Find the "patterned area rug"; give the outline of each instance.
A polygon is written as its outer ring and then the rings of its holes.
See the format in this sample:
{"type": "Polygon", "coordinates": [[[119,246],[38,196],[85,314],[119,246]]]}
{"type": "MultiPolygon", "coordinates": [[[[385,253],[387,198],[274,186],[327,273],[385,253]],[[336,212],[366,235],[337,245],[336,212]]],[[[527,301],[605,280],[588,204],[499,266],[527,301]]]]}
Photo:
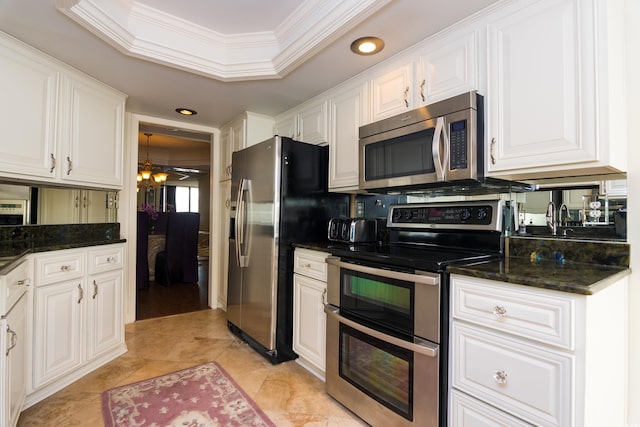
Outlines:
{"type": "Polygon", "coordinates": [[[216,362],[210,362],[205,364],[105,391],[102,396],[102,411],[106,427],[122,427],[143,426],[147,427],[182,426],[192,427],[235,426],[275,426],[264,413],[252,400],[216,362]]]}

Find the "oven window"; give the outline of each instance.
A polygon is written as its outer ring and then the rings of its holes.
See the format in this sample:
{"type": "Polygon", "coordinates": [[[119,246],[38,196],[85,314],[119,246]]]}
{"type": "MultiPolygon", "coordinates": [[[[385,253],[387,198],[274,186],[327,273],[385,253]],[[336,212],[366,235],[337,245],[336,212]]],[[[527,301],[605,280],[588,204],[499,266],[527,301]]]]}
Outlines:
{"type": "Polygon", "coordinates": [[[431,128],[419,132],[375,143],[370,143],[364,147],[365,165],[365,181],[424,174],[435,172],[432,150],[432,145],[435,129],[431,128]]]}
{"type": "Polygon", "coordinates": [[[340,325],[339,366],[339,375],[344,379],[360,390],[396,413],[411,421],[413,417],[413,352],[369,336],[341,323],[340,325]]]}
{"type": "Polygon", "coordinates": [[[386,329],[391,329],[410,336],[414,335],[414,283],[400,280],[382,277],[343,268],[341,272],[341,287],[340,306],[345,315],[351,314],[382,327],[386,329]]]}

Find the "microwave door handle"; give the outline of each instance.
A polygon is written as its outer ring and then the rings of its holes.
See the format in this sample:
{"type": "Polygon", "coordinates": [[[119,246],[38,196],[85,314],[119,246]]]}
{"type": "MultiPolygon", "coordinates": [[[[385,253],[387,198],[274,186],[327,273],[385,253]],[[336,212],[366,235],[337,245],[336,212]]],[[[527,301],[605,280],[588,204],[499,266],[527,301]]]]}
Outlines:
{"type": "Polygon", "coordinates": [[[444,121],[443,117],[438,117],[436,121],[436,126],[432,142],[432,153],[433,159],[436,175],[437,181],[444,181],[445,179],[444,171],[443,166],[443,160],[440,153],[440,141],[444,126],[444,121]]]}
{"type": "Polygon", "coordinates": [[[446,180],[448,175],[450,164],[449,166],[450,144],[449,136],[449,131],[444,118],[441,117],[437,119],[442,121],[442,131],[443,149],[442,168],[443,166],[444,177],[446,180]]]}

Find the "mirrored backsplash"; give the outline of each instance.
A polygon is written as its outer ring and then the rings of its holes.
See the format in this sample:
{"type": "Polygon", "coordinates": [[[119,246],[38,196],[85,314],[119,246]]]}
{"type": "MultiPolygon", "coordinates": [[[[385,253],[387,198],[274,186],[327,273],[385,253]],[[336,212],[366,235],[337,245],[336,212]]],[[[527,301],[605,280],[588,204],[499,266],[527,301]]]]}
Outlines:
{"type": "Polygon", "coordinates": [[[0,183],[0,226],[33,225],[108,223],[117,222],[117,209],[118,193],[114,191],[23,185],[12,183],[0,183]]]}

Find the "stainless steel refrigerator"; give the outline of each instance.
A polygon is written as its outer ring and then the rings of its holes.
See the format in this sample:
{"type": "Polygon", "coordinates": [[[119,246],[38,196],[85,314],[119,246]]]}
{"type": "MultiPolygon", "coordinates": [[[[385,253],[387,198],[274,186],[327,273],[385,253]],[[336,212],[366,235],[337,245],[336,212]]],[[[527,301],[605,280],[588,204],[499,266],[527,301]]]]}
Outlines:
{"type": "Polygon", "coordinates": [[[299,142],[278,136],[261,143],[233,153],[231,199],[233,204],[230,228],[227,306],[228,328],[275,364],[298,357],[292,349],[293,307],[293,243],[325,241],[329,217],[348,214],[349,196],[327,193],[328,148],[299,142]]]}

